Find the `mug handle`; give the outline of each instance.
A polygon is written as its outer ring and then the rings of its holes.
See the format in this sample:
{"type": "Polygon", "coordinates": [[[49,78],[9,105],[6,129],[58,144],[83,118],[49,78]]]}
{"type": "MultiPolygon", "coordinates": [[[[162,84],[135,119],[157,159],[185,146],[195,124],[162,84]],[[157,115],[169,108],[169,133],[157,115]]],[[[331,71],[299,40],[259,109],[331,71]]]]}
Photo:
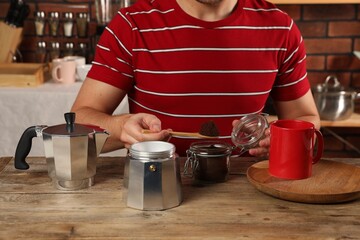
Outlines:
{"type": "Polygon", "coordinates": [[[59,76],[59,72],[61,67],[61,64],[57,65],[52,71],[52,77],[55,81],[59,82],[62,82],[62,80],[59,76]]]}
{"type": "Polygon", "coordinates": [[[317,137],[318,144],[317,145],[318,147],[316,156],[313,158],[312,163],[315,164],[321,159],[323,153],[324,145],[323,137],[322,133],[318,130],[316,128],[315,133],[317,137]]]}

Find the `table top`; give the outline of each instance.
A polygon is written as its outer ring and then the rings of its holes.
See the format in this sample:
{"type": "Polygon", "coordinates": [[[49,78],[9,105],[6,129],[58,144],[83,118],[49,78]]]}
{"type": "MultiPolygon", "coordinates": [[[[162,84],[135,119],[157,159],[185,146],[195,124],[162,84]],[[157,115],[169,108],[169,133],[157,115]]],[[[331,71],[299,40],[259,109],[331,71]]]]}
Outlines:
{"type": "MultiPolygon", "coordinates": [[[[325,120],[321,120],[321,127],[360,127],[360,114],[358,113],[353,113],[350,118],[349,118],[345,120],[333,121],[325,120]]],[[[275,116],[271,115],[267,117],[269,122],[276,120],[278,118],[275,116]]]]}
{"type": "MultiPolygon", "coordinates": [[[[296,203],[275,198],[258,191],[248,182],[245,174],[247,168],[256,162],[254,158],[236,158],[231,160],[231,175],[227,182],[200,187],[191,185],[191,179],[182,176],[182,187],[184,199],[180,206],[163,211],[144,211],[128,208],[122,200],[124,158],[114,157],[103,157],[98,160],[97,173],[95,177],[95,185],[87,189],[63,192],[55,189],[48,178],[45,159],[40,157],[31,157],[26,160],[30,163],[30,169],[26,171],[15,170],[11,157],[2,157],[0,163],[0,239],[63,239],[67,238],[108,239],[225,239],[360,239],[360,200],[346,203],[330,205],[296,203]]],[[[360,159],[336,159],[360,166],[360,159]]],[[[182,167],[184,159],[180,159],[182,167]]]]}

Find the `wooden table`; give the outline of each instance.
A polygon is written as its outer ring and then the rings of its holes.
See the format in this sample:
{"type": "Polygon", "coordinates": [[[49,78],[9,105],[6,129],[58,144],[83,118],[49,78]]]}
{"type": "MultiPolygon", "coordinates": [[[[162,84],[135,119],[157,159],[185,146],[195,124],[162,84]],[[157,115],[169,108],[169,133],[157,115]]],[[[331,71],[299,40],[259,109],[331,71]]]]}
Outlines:
{"type": "MultiPolygon", "coordinates": [[[[233,159],[231,163],[232,168],[230,178],[228,182],[200,187],[191,186],[191,180],[183,177],[184,202],[178,207],[162,211],[143,211],[127,208],[122,200],[122,194],[123,168],[124,158],[106,157],[99,159],[98,168],[94,186],[88,189],[77,191],[64,192],[54,189],[47,175],[45,158],[27,158],[31,168],[26,171],[15,170],[10,157],[2,157],[0,161],[0,239],[159,239],[303,239],[360,239],[360,200],[347,203],[331,205],[319,205],[295,203],[274,198],[257,191],[246,179],[245,170],[255,162],[254,158],[233,159]]],[[[360,165],[360,159],[344,159],[353,164],[360,165]]]]}

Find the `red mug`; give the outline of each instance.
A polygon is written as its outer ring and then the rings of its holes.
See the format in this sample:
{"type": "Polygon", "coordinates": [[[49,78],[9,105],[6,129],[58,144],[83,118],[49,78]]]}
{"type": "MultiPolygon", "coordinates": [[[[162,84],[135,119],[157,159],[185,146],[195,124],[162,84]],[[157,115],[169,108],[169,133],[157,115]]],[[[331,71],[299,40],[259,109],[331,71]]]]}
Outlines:
{"type": "Polygon", "coordinates": [[[277,120],[270,124],[270,142],[269,165],[269,172],[271,176],[284,179],[302,179],[309,178],[312,173],[312,165],[318,162],[322,155],[324,146],[323,137],[320,131],[315,128],[314,124],[305,121],[297,120],[277,120]],[[317,152],[315,158],[313,155],[316,140],[317,138],[317,152]]]}

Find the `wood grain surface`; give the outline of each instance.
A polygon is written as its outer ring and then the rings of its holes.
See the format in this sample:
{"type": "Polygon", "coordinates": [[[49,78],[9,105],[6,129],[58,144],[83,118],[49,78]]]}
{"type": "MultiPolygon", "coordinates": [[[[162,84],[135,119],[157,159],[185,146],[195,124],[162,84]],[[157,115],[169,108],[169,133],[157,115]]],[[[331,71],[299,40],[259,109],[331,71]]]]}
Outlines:
{"type": "Polygon", "coordinates": [[[281,179],[274,177],[269,174],[269,161],[263,161],[255,164],[250,167],[247,172],[248,180],[259,190],[270,195],[278,198],[297,202],[312,203],[336,203],[350,201],[360,198],[360,167],[340,162],[326,160],[322,160],[313,166],[312,176],[310,178],[298,180],[291,180],[281,179]]]}
{"type": "MultiPolygon", "coordinates": [[[[321,120],[321,127],[360,127],[360,114],[358,113],[353,113],[349,118],[345,120],[333,121],[325,120],[321,120]]],[[[278,119],[277,118],[277,117],[273,115],[271,115],[267,117],[268,121],[271,122],[278,119]]]]}
{"type": "MultiPolygon", "coordinates": [[[[53,187],[48,177],[45,158],[27,158],[31,169],[24,171],[14,169],[12,158],[0,158],[0,166],[4,166],[0,173],[0,239],[192,239],[318,239],[360,239],[360,201],[336,204],[305,204],[277,199],[259,191],[248,182],[245,174],[248,167],[255,163],[256,159],[239,158],[231,160],[231,174],[228,182],[212,185],[194,186],[191,179],[182,176],[184,199],[180,206],[164,211],[141,211],[126,207],[122,200],[123,188],[123,172],[124,158],[110,157],[99,158],[95,185],[87,189],[76,191],[59,191],[53,187]]],[[[360,165],[360,159],[346,159],[349,163],[360,165]]]]}

